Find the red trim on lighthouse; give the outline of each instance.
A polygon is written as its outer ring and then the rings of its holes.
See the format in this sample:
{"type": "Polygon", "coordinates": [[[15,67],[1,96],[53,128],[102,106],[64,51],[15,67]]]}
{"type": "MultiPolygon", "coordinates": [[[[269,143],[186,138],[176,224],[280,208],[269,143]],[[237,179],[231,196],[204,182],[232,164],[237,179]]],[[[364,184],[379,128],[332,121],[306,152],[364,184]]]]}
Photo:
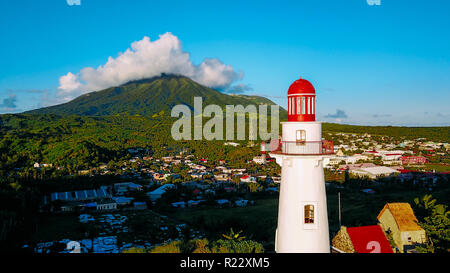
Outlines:
{"type": "Polygon", "coordinates": [[[301,121],[315,121],[315,90],[313,85],[308,81],[304,79],[300,78],[292,83],[288,90],[288,121],[296,122],[301,121]]]}

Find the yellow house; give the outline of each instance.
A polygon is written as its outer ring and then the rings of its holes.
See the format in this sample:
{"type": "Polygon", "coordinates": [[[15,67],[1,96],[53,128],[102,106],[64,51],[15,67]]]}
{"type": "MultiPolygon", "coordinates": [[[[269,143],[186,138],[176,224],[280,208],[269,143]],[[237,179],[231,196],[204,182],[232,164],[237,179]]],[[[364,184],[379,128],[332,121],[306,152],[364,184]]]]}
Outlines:
{"type": "Polygon", "coordinates": [[[409,203],[387,203],[380,212],[377,218],[381,227],[387,234],[391,234],[393,239],[397,246],[400,252],[408,252],[408,250],[414,249],[416,245],[418,245],[426,243],[426,233],[417,223],[418,221],[409,203]]]}

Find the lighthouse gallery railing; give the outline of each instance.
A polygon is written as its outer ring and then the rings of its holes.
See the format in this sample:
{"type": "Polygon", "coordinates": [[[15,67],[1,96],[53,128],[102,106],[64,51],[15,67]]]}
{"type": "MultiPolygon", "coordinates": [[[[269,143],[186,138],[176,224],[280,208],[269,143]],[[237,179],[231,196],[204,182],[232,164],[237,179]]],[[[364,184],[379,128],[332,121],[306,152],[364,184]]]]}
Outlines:
{"type": "Polygon", "coordinates": [[[320,141],[287,141],[271,142],[270,146],[271,146],[270,150],[275,153],[291,154],[304,155],[327,155],[334,154],[334,146],[333,141],[325,140],[320,141]]]}

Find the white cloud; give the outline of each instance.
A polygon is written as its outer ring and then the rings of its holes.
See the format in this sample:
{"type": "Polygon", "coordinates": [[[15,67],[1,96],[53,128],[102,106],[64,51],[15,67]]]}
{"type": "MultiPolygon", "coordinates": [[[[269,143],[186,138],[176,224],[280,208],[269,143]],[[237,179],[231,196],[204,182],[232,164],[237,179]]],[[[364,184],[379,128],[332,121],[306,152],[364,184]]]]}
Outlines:
{"type": "Polygon", "coordinates": [[[133,42],[130,47],[123,53],[119,53],[116,58],[110,57],[106,63],[96,68],[88,67],[81,69],[78,73],[74,74],[70,72],[59,78],[58,97],[65,101],[69,100],[82,94],[122,84],[132,80],[136,80],[161,75],[161,73],[184,75],[204,85],[209,87],[222,89],[227,87],[237,79],[241,79],[244,75],[236,73],[231,65],[226,65],[217,59],[207,58],[199,65],[194,65],[190,59],[189,53],[183,51],[181,41],[174,35],[169,32],[159,36],[159,40],[151,41],[149,37],[144,37],[142,40],[133,42]]]}

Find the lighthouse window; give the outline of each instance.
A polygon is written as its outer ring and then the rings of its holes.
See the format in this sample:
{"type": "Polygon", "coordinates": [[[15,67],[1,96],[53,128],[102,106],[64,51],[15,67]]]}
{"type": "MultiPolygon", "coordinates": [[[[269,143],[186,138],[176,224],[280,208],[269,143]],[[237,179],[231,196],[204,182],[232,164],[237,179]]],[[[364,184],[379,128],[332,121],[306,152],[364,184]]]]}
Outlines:
{"type": "Polygon", "coordinates": [[[313,98],[311,99],[312,107],[312,114],[315,114],[315,98],[313,98]]]}
{"type": "Polygon", "coordinates": [[[307,114],[311,114],[311,99],[309,96],[307,99],[307,114]]]}
{"type": "Polygon", "coordinates": [[[301,97],[302,101],[301,105],[302,113],[300,114],[305,114],[306,110],[305,112],[305,97],[301,97]]]}
{"type": "Polygon", "coordinates": [[[297,97],[296,100],[296,114],[300,114],[300,97],[297,97]]]}
{"type": "Polygon", "coordinates": [[[288,113],[291,114],[291,98],[288,98],[288,113]]]}
{"type": "Polygon", "coordinates": [[[304,208],[304,222],[305,224],[310,223],[314,223],[314,206],[312,205],[305,205],[304,208]]]}
{"type": "Polygon", "coordinates": [[[292,98],[291,99],[291,114],[295,114],[295,97],[294,97],[292,98]]]}
{"type": "Polygon", "coordinates": [[[304,145],[306,141],[306,131],[304,130],[297,130],[296,133],[296,141],[297,145],[304,145]]]}

